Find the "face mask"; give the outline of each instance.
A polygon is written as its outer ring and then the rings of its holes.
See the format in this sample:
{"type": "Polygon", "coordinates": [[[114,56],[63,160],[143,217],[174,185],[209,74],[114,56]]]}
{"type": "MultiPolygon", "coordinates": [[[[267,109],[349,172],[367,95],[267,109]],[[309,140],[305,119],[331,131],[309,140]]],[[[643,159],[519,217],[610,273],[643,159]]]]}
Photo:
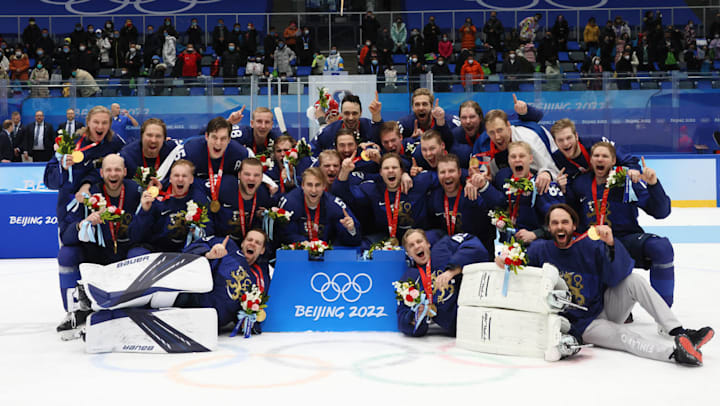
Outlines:
{"type": "Polygon", "coordinates": [[[165,21],[165,26],[170,26],[171,24],[171,22],[169,21],[165,21]]]}
{"type": "Polygon", "coordinates": [[[190,24],[194,27],[198,26],[197,25],[197,22],[193,22],[190,24]]]}
{"type": "Polygon", "coordinates": [[[252,26],[248,25],[247,28],[248,30],[252,30],[254,28],[252,26]]]}
{"type": "Polygon", "coordinates": [[[44,51],[40,51],[42,50],[38,51],[37,50],[37,55],[40,56],[42,56],[44,53],[44,51]]]}
{"type": "Polygon", "coordinates": [[[153,58],[152,63],[156,65],[157,64],[159,63],[159,60],[155,59],[154,60],[153,58]]]}
{"type": "Polygon", "coordinates": [[[115,38],[119,38],[120,34],[119,36],[119,33],[115,34],[112,36],[115,38]]]}
{"type": "Polygon", "coordinates": [[[235,48],[234,46],[230,46],[229,45],[228,50],[232,52],[233,50],[234,52],[235,48]]]}
{"type": "Polygon", "coordinates": [[[73,71],[71,75],[74,77],[78,76],[77,75],[77,72],[75,71],[73,71]]]}
{"type": "Polygon", "coordinates": [[[599,59],[598,61],[597,59],[595,62],[595,65],[599,65],[600,63],[599,59]]]}
{"type": "Polygon", "coordinates": [[[415,63],[419,60],[416,58],[412,58],[412,62],[415,63]]]}
{"type": "Polygon", "coordinates": [[[49,37],[48,36],[48,33],[42,33],[42,37],[45,38],[49,37]]]}
{"type": "Polygon", "coordinates": [[[309,33],[309,30],[305,30],[304,33],[305,35],[309,35],[310,31],[309,33]]]}
{"type": "Polygon", "coordinates": [[[337,53],[337,51],[335,50],[331,50],[330,55],[336,55],[337,53]]]}
{"type": "Polygon", "coordinates": [[[374,65],[378,65],[378,60],[373,60],[370,62],[374,65]]]}
{"type": "Polygon", "coordinates": [[[443,66],[444,65],[444,61],[442,60],[440,60],[437,62],[439,66],[443,66]]]}
{"type": "Polygon", "coordinates": [[[43,65],[41,64],[37,64],[36,67],[38,69],[42,69],[43,67],[43,65]]]}
{"type": "Polygon", "coordinates": [[[286,44],[281,43],[279,45],[278,43],[278,48],[281,49],[283,49],[285,45],[286,44]]]}
{"type": "Polygon", "coordinates": [[[469,58],[468,62],[470,65],[474,64],[474,60],[470,59],[469,58]]]}
{"type": "Polygon", "coordinates": [[[85,51],[86,49],[86,47],[82,46],[80,46],[79,49],[81,51],[85,51]]]}
{"type": "Polygon", "coordinates": [[[129,52],[131,53],[135,53],[136,51],[137,50],[133,47],[131,47],[130,49],[129,47],[129,52]]]}
{"type": "Polygon", "coordinates": [[[191,53],[195,51],[194,50],[193,48],[187,48],[187,52],[191,53]]]}
{"type": "Polygon", "coordinates": [[[240,30],[240,27],[234,27],[234,31],[236,32],[240,32],[241,28],[240,30]]]}
{"type": "Polygon", "coordinates": [[[153,34],[154,31],[152,29],[148,29],[147,32],[149,35],[153,34]]]}
{"type": "Polygon", "coordinates": [[[96,33],[96,37],[99,38],[101,38],[101,33],[96,33]]]}
{"type": "Polygon", "coordinates": [[[448,41],[448,38],[446,37],[442,37],[442,41],[448,41]]]}
{"type": "Polygon", "coordinates": [[[77,27],[76,26],[75,31],[79,32],[82,31],[82,27],[77,27]]]}
{"type": "Polygon", "coordinates": [[[33,26],[31,25],[35,25],[35,22],[34,21],[30,21],[29,24],[29,25],[33,26]]]}
{"type": "Polygon", "coordinates": [[[510,54],[509,57],[509,59],[513,60],[514,58],[515,60],[516,55],[514,54],[510,54]]]}
{"type": "Polygon", "coordinates": [[[367,41],[366,44],[366,46],[369,46],[367,47],[371,46],[371,42],[369,41],[367,41]]]}
{"type": "Polygon", "coordinates": [[[63,48],[63,52],[65,53],[69,53],[70,49],[69,51],[69,48],[63,48]]]}
{"type": "Polygon", "coordinates": [[[16,52],[15,55],[18,59],[19,58],[22,56],[22,53],[18,52],[16,52]]]}
{"type": "Polygon", "coordinates": [[[630,56],[628,55],[626,55],[622,57],[626,60],[629,60],[630,58],[630,56]]]}
{"type": "Polygon", "coordinates": [[[168,37],[169,35],[169,33],[167,32],[165,32],[163,33],[164,37],[168,37]]]}
{"type": "Polygon", "coordinates": [[[1,49],[6,49],[7,47],[7,45],[5,44],[3,44],[1,45],[0,46],[1,49]]]}
{"type": "Polygon", "coordinates": [[[109,29],[113,28],[112,27],[112,24],[106,24],[106,28],[109,29]]]}
{"type": "Polygon", "coordinates": [[[220,27],[224,27],[224,23],[218,23],[219,28],[220,27]]]}

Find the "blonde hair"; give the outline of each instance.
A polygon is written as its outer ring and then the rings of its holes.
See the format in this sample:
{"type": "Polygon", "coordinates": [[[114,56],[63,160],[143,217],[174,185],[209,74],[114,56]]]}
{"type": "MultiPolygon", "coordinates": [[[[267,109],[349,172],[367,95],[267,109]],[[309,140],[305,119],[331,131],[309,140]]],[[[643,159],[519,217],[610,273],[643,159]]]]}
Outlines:
{"type": "Polygon", "coordinates": [[[319,179],[323,184],[327,186],[328,182],[327,178],[325,174],[320,168],[316,167],[312,167],[305,170],[302,175],[302,182],[300,183],[304,184],[308,176],[313,176],[319,179]]]}
{"type": "Polygon", "coordinates": [[[531,156],[532,154],[532,150],[531,145],[524,141],[514,141],[509,143],[507,148],[508,152],[513,148],[522,148],[526,150],[531,156]]]}
{"type": "Polygon", "coordinates": [[[258,107],[252,112],[251,119],[254,120],[255,118],[256,113],[270,113],[273,118],[274,118],[274,116],[273,111],[266,107],[258,107]]]}
{"type": "MultiPolygon", "coordinates": [[[[110,119],[110,124],[112,124],[112,115],[109,109],[104,106],[99,105],[90,109],[86,116],[86,126],[77,131],[83,134],[89,134],[89,123],[93,115],[100,114],[107,114],[110,119]]],[[[114,133],[111,127],[110,127],[105,137],[105,141],[111,141],[114,136],[114,133]]]]}
{"type": "Polygon", "coordinates": [[[568,118],[564,118],[556,121],[551,127],[550,131],[553,137],[555,137],[557,133],[566,128],[570,128],[573,134],[577,134],[575,125],[573,121],[568,118]]]}
{"type": "Polygon", "coordinates": [[[504,122],[508,122],[508,117],[506,113],[502,110],[498,109],[496,109],[489,111],[486,115],[484,120],[487,124],[494,120],[498,118],[499,118],[504,122]]]}

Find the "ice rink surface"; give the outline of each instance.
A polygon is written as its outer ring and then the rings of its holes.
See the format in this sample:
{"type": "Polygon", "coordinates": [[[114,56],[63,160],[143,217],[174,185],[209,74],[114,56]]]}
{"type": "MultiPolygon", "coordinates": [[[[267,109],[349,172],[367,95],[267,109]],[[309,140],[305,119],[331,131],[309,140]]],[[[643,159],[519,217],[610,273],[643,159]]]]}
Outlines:
{"type": "MultiPolygon", "coordinates": [[[[720,403],[720,338],[704,346],[704,367],[683,367],[673,363],[647,360],[625,353],[596,348],[586,349],[571,359],[550,364],[541,360],[476,353],[456,348],[453,337],[435,336],[413,339],[394,333],[267,333],[247,339],[221,335],[217,352],[170,355],[122,354],[86,355],[82,341],[61,342],[54,329],[64,315],[58,291],[57,265],[54,259],[0,260],[0,405],[184,405],[201,404],[224,405],[257,402],[323,405],[328,404],[418,404],[575,405],[715,405],[720,403]]],[[[642,217],[641,222],[648,232],[661,232],[674,242],[676,274],[675,312],[687,328],[709,325],[720,330],[719,290],[720,283],[720,209],[674,209],[669,219],[658,221],[642,217]]],[[[636,306],[632,327],[654,335],[657,329],[648,314],[636,306]]],[[[635,270],[646,277],[647,271],[635,270]]]]}

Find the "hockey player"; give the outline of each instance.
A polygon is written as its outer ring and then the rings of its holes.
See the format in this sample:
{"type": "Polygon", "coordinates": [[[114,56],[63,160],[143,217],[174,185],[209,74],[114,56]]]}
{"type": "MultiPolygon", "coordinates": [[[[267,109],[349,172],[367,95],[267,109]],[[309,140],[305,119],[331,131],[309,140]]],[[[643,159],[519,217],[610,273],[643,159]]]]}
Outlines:
{"type": "MultiPolygon", "coordinates": [[[[592,146],[596,143],[602,141],[614,143],[606,138],[587,136],[579,137],[576,130],[574,122],[566,118],[555,122],[551,128],[550,131],[559,149],[552,153],[552,157],[558,169],[564,168],[570,182],[583,173],[590,171],[590,159],[589,152],[592,146]]],[[[616,146],[618,164],[629,168],[629,175],[634,183],[638,182],[640,178],[640,171],[639,160],[635,157],[622,151],[616,144],[616,146]]]]}
{"type": "Polygon", "coordinates": [[[127,176],[130,180],[135,176],[138,167],[142,167],[146,168],[153,167],[157,173],[161,165],[171,153],[178,145],[177,141],[171,140],[167,140],[167,128],[165,123],[161,119],[155,118],[150,118],[143,122],[141,129],[141,139],[127,145],[120,151],[120,155],[124,158],[127,171],[127,176]]]}
{"type": "Polygon", "coordinates": [[[255,158],[248,158],[242,162],[239,177],[235,178],[231,175],[225,175],[221,184],[219,199],[221,206],[219,212],[210,214],[215,228],[215,235],[222,237],[229,235],[234,241],[241,241],[249,230],[253,228],[261,228],[263,218],[261,213],[275,205],[274,201],[270,196],[268,189],[262,184],[263,171],[261,162],[255,158]]]}
{"type": "Polygon", "coordinates": [[[400,131],[400,127],[396,121],[389,121],[383,123],[379,131],[380,145],[383,147],[381,151],[383,154],[388,153],[395,153],[399,155],[402,161],[403,165],[406,169],[411,167],[411,159],[410,155],[406,155],[406,152],[403,143],[402,135],[400,131]]]}
{"type": "Polygon", "coordinates": [[[488,217],[488,212],[491,207],[481,198],[472,200],[465,196],[461,182],[461,170],[458,157],[452,153],[438,157],[437,168],[438,178],[441,188],[433,190],[430,195],[428,204],[429,226],[434,229],[441,229],[443,235],[453,235],[457,233],[469,233],[479,238],[487,252],[494,252],[495,229],[491,224],[488,217]]]}
{"type": "Polygon", "coordinates": [[[182,212],[188,210],[188,203],[191,201],[198,205],[200,209],[208,207],[211,203],[201,184],[195,181],[193,174],[195,169],[193,163],[187,160],[182,159],[174,162],[170,172],[170,184],[162,201],[157,200],[149,191],[143,192],[141,199],[141,209],[134,218],[130,226],[130,237],[132,242],[140,245],[131,249],[128,256],[133,257],[150,252],[180,252],[183,248],[196,239],[215,234],[212,219],[201,227],[188,224],[182,212]]]}
{"type": "Polygon", "coordinates": [[[478,180],[479,195],[492,207],[507,209],[507,213],[515,229],[501,234],[501,239],[509,242],[511,234],[525,243],[530,243],[542,235],[542,220],[552,204],[565,202],[565,198],[556,182],[550,183],[547,194],[540,194],[536,173],[532,169],[534,158],[530,145],[524,141],[511,142],[507,147],[509,167],[504,168],[499,170],[490,184],[483,175],[474,176],[473,181],[478,180]],[[512,182],[533,182],[529,191],[516,190],[511,184],[512,182]]]}
{"type": "Polygon", "coordinates": [[[371,144],[362,154],[360,150],[357,141],[353,136],[352,132],[346,129],[341,129],[336,132],[335,148],[338,152],[342,160],[353,157],[355,164],[354,171],[361,172],[365,174],[374,174],[378,173],[379,169],[378,163],[380,154],[378,150],[373,147],[378,144],[371,144]]]}
{"type": "Polygon", "coordinates": [[[382,124],[381,107],[378,96],[376,91],[376,97],[368,108],[372,115],[372,121],[361,117],[362,108],[360,99],[357,95],[346,94],[341,103],[341,113],[342,119],[327,125],[320,133],[317,138],[312,141],[312,150],[316,157],[322,150],[333,148],[338,130],[345,128],[351,131],[357,142],[363,142],[367,141],[378,142],[377,135],[377,127],[382,124]]]}
{"type": "Polygon", "coordinates": [[[414,91],[411,99],[412,113],[398,120],[400,130],[404,139],[410,138],[412,143],[418,144],[423,133],[431,129],[437,130],[440,134],[445,145],[451,148],[453,141],[452,130],[459,125],[459,120],[456,116],[445,112],[443,108],[439,106],[439,99],[435,99],[433,94],[428,88],[419,88],[414,91]]]}
{"type": "Polygon", "coordinates": [[[242,113],[245,108],[244,104],[241,109],[232,113],[228,119],[232,123],[231,139],[250,149],[256,155],[262,153],[267,149],[272,147],[273,142],[282,135],[278,129],[273,128],[274,116],[272,111],[266,107],[257,107],[252,113],[250,122],[250,126],[239,126],[243,117],[242,113]]]}
{"type": "Polygon", "coordinates": [[[111,129],[111,113],[105,106],[95,106],[87,113],[87,126],[77,132],[80,136],[74,149],[79,152],[75,156],[67,155],[62,157],[60,162],[57,156],[53,156],[46,166],[44,174],[44,183],[50,190],[58,190],[58,197],[56,209],[59,227],[63,222],[67,212],[66,206],[75,198],[78,202],[84,200],[83,193],[87,193],[91,185],[100,181],[99,168],[99,161],[106,155],[119,152],[125,145],[124,140],[113,133],[111,129]]]}
{"type": "Polygon", "coordinates": [[[663,299],[639,276],[632,273],[634,262],[622,244],[617,244],[612,229],[605,225],[598,225],[593,229],[600,241],[593,241],[593,231],[580,236],[574,235],[578,225],[578,215],[569,205],[559,204],[551,207],[545,220],[554,240],[539,240],[531,245],[527,250],[528,265],[540,266],[548,261],[560,270],[573,293],[573,303],[587,307],[588,311],[570,310],[565,313],[572,325],[570,333],[585,342],[612,349],[626,351],[642,357],[666,361],[673,359],[680,364],[702,365],[702,355],[700,348],[715,334],[709,326],[698,330],[684,329],[663,299]],[[667,341],[661,343],[628,327],[623,324],[635,303],[639,303],[654,319],[659,326],[673,338],[674,345],[667,341]]]}
{"type": "MultiPolygon", "coordinates": [[[[94,185],[90,188],[89,193],[102,195],[107,205],[97,210],[89,210],[81,207],[68,215],[60,231],[63,245],[58,252],[58,262],[60,274],[60,288],[65,310],[70,310],[72,298],[68,295],[80,278],[79,263],[90,262],[104,265],[127,258],[130,242],[128,234],[128,227],[140,201],[140,195],[136,183],[125,178],[126,169],[122,157],[117,154],[110,154],[103,159],[101,171],[102,182],[94,185]],[[114,210],[113,207],[120,209],[122,213],[116,221],[103,221],[101,215],[108,210],[114,210]]],[[[66,328],[73,320],[67,316],[58,327],[58,331],[66,328]]]]}
{"type": "Polygon", "coordinates": [[[353,172],[355,165],[355,155],[344,159],[336,182],[340,188],[338,192],[345,200],[371,207],[374,217],[374,229],[370,229],[366,233],[375,232],[379,235],[368,236],[372,243],[389,237],[400,240],[406,231],[412,228],[425,226],[427,215],[427,195],[430,188],[438,186],[437,177],[433,172],[424,172],[414,178],[412,188],[404,192],[402,186],[402,177],[404,173],[399,156],[394,153],[386,153],[380,160],[380,174],[382,181],[369,180],[355,186],[347,181],[349,174],[353,172]]]}
{"type": "MultiPolygon", "coordinates": [[[[553,178],[557,176],[558,172],[551,155],[557,148],[553,139],[546,129],[536,123],[528,121],[518,121],[510,122],[506,113],[501,110],[491,110],[485,117],[485,123],[486,131],[491,141],[489,147],[484,145],[481,138],[476,141],[473,151],[475,157],[486,157],[491,159],[489,166],[490,172],[494,175],[501,169],[508,166],[507,146],[511,141],[524,141],[529,144],[534,158],[532,168],[533,172],[537,174],[536,184],[539,194],[544,194],[553,178]]],[[[528,105],[528,115],[532,111],[528,105]]]]}
{"type": "Polygon", "coordinates": [[[455,336],[457,312],[457,296],[462,278],[462,267],[468,264],[478,262],[484,262],[489,260],[488,254],[480,241],[476,238],[467,234],[459,234],[444,237],[431,246],[423,230],[419,229],[410,229],[405,234],[402,241],[406,252],[414,263],[414,267],[409,267],[400,281],[412,280],[425,293],[429,308],[426,317],[416,326],[416,318],[425,312],[424,305],[419,305],[417,309],[412,309],[403,303],[398,303],[397,311],[398,327],[403,334],[417,337],[428,334],[429,318],[442,329],[444,333],[455,336]]]}
{"type": "Polygon", "coordinates": [[[237,176],[241,161],[248,157],[253,155],[246,147],[237,143],[231,143],[230,134],[232,126],[227,120],[221,117],[216,117],[209,121],[206,129],[204,138],[192,138],[185,142],[179,157],[186,159],[194,164],[196,169],[195,176],[201,179],[208,179],[222,176],[222,174],[231,174],[237,176]]]}
{"type": "Polygon", "coordinates": [[[284,158],[297,144],[295,140],[289,135],[283,135],[278,137],[273,145],[273,167],[266,172],[267,177],[277,184],[281,196],[294,189],[300,182],[301,177],[304,170],[311,166],[313,162],[311,157],[304,157],[299,159],[296,166],[289,162],[285,168],[284,158]]]}
{"type": "Polygon", "coordinates": [[[283,243],[292,243],[306,241],[320,240],[337,245],[350,246],[359,246],[362,237],[359,224],[342,199],[326,192],[327,181],[323,172],[318,168],[309,168],[303,173],[301,188],[297,188],[280,198],[280,207],[293,212],[290,222],[278,226],[278,234],[283,243]]]}
{"type": "MultiPolygon", "coordinates": [[[[582,208],[581,230],[586,223],[602,225],[606,224],[611,227],[615,236],[627,249],[638,267],[650,269],[650,283],[670,307],[673,302],[674,280],[674,255],[672,245],[667,238],[647,233],[638,224],[638,208],[642,209],[648,214],[658,219],[666,218],[671,213],[671,201],[660,183],[654,170],[645,166],[643,158],[642,162],[643,170],[638,183],[631,183],[631,188],[621,187],[607,188],[606,182],[617,162],[615,148],[611,143],[599,142],[592,147],[590,153],[590,164],[593,170],[581,176],[574,181],[568,194],[568,199],[582,208]],[[631,192],[636,195],[636,201],[631,201],[631,192]]],[[[626,179],[620,179],[624,185],[626,179]]]]}
{"type": "MultiPolygon", "coordinates": [[[[482,109],[476,101],[471,100],[467,100],[460,105],[459,112],[460,125],[452,130],[454,140],[454,144],[467,145],[471,150],[476,141],[484,135],[486,139],[488,134],[485,134],[485,127],[483,122],[484,114],[482,109]]],[[[489,146],[489,138],[488,143],[489,146]]]]}

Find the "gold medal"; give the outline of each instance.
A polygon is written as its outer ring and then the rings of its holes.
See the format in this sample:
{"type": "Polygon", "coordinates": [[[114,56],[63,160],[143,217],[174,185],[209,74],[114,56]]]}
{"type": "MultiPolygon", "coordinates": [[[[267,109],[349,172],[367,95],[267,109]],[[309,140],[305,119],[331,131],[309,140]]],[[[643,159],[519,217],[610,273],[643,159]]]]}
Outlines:
{"type": "Polygon", "coordinates": [[[266,313],[264,309],[260,309],[257,313],[256,317],[256,321],[259,322],[263,322],[266,318],[267,317],[266,313]]]}
{"type": "Polygon", "coordinates": [[[589,238],[592,240],[598,240],[601,238],[600,237],[595,226],[592,226],[588,229],[587,234],[588,238],[589,238]]]}
{"type": "Polygon", "coordinates": [[[159,188],[155,186],[149,186],[147,190],[152,197],[154,198],[158,196],[159,194],[159,188]]]}
{"type": "Polygon", "coordinates": [[[398,239],[394,237],[391,237],[388,242],[389,242],[390,245],[394,246],[398,246],[400,245],[398,239]]]}
{"type": "Polygon", "coordinates": [[[433,303],[429,305],[428,319],[429,318],[431,318],[437,315],[437,306],[433,303]]]}
{"type": "Polygon", "coordinates": [[[220,202],[217,200],[213,200],[210,205],[210,208],[211,212],[216,213],[220,210],[221,206],[220,202]]]}
{"type": "Polygon", "coordinates": [[[360,155],[362,160],[365,161],[370,161],[371,159],[368,153],[367,154],[367,150],[363,150],[360,155]]]}
{"type": "Polygon", "coordinates": [[[84,159],[84,153],[81,151],[76,150],[72,152],[72,159],[74,163],[81,163],[84,159]]]}
{"type": "Polygon", "coordinates": [[[474,168],[478,167],[480,166],[480,162],[476,157],[472,157],[469,161],[469,167],[474,168]]]}

